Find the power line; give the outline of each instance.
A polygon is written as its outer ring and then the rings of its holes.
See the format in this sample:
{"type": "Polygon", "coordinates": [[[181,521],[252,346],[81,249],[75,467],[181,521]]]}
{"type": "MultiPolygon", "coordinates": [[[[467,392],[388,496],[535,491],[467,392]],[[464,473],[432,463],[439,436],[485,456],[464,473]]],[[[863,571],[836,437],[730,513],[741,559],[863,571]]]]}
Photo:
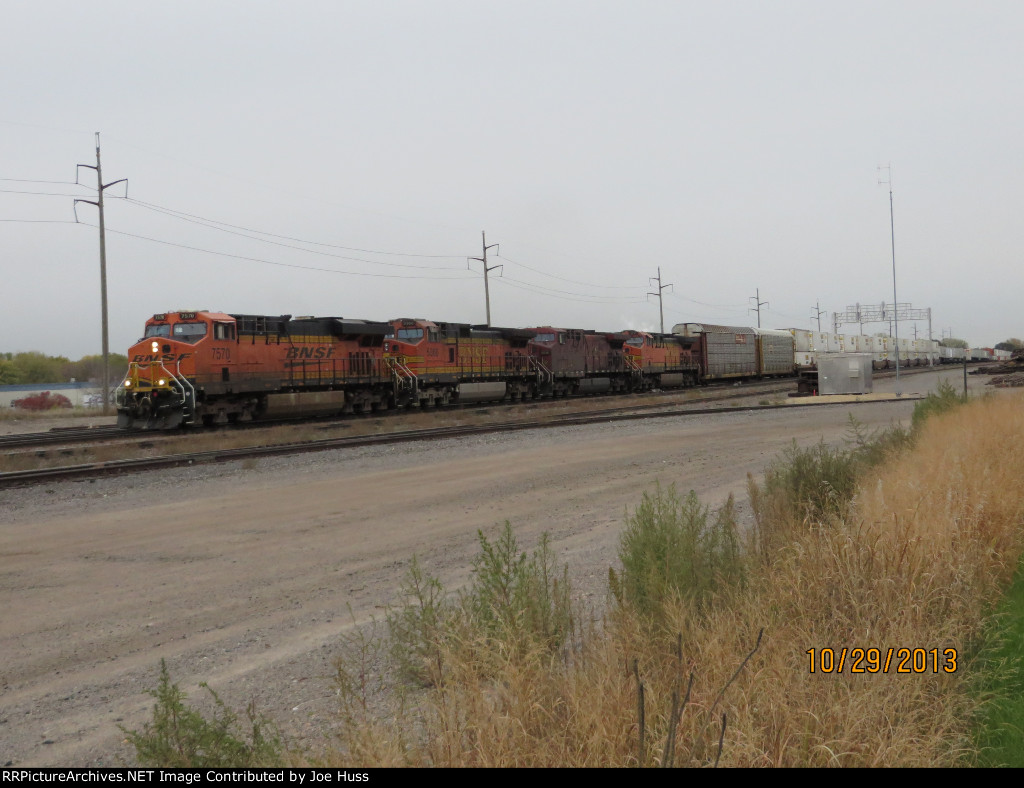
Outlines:
{"type": "MultiPolygon", "coordinates": [[[[234,175],[208,167],[197,165],[193,159],[182,159],[160,152],[147,149],[125,140],[114,137],[108,135],[108,140],[118,141],[122,144],[151,155],[224,178],[260,188],[272,192],[275,198],[283,194],[315,203],[334,206],[364,214],[369,214],[403,222],[409,224],[423,225],[435,228],[440,227],[451,230],[468,231],[469,228],[429,222],[359,207],[313,198],[301,192],[291,192],[281,189],[280,184],[269,184],[234,175]]],[[[450,255],[454,258],[462,258],[464,255],[450,255]]]]}
{"type": "MultiPolygon", "coordinates": [[[[380,255],[443,259],[461,259],[464,255],[452,255],[424,254],[386,251],[352,247],[315,241],[278,234],[219,221],[131,198],[124,198],[128,203],[171,216],[196,223],[226,232],[220,228],[226,227],[236,230],[312,245],[380,255]]],[[[252,240],[264,240],[256,238],[252,240]]]]}
{"type": "Polygon", "coordinates": [[[0,178],[0,181],[8,182],[29,183],[57,184],[64,185],[85,185],[70,181],[31,179],[7,178],[0,178]]]}
{"type": "Polygon", "coordinates": [[[570,291],[561,290],[515,279],[511,277],[502,276],[500,280],[505,281],[517,282],[522,285],[531,287],[541,291],[556,294],[561,294],[587,298],[599,299],[606,301],[628,301],[631,303],[644,303],[645,299],[624,297],[595,295],[570,291]]]}
{"type": "MultiPolygon", "coordinates": [[[[425,266],[386,262],[308,249],[246,234],[253,233],[315,246],[358,251],[373,254],[439,259],[450,259],[455,255],[432,255],[367,249],[313,241],[232,224],[128,197],[114,197],[139,207],[232,235],[302,252],[373,265],[435,271],[462,269],[452,266],[425,266]]],[[[364,276],[374,276],[368,273],[346,272],[312,266],[303,266],[241,255],[235,255],[118,230],[108,229],[111,233],[204,253],[276,265],[287,265],[308,270],[345,273],[364,276]]],[[[508,283],[514,282],[524,289],[577,302],[604,303],[643,303],[642,299],[602,296],[554,289],[506,277],[508,283]]],[[[498,254],[499,258],[545,276],[583,286],[621,291],[632,286],[608,286],[585,283],[548,273],[498,254]]],[[[440,278],[463,279],[469,277],[436,277],[440,278]]],[[[436,278],[432,277],[395,277],[400,278],[436,278]]],[[[75,197],[71,193],[56,196],[75,197]]],[[[18,193],[41,194],[37,192],[14,192],[18,193]]]]}
{"type": "Polygon", "coordinates": [[[502,276],[496,281],[515,288],[563,300],[585,303],[604,304],[609,305],[616,304],[644,304],[646,299],[608,296],[595,296],[551,289],[514,279],[507,276],[502,276]]]}
{"type": "MultiPolygon", "coordinates": [[[[408,268],[419,270],[462,270],[455,266],[434,266],[387,262],[336,254],[319,250],[306,248],[264,238],[260,238],[243,232],[225,229],[214,224],[208,224],[193,218],[185,218],[169,211],[157,210],[161,213],[167,213],[175,218],[232,235],[280,247],[317,255],[381,266],[408,268]]],[[[330,247],[334,245],[300,240],[302,239],[291,239],[303,243],[330,247]]],[[[350,247],[334,246],[334,248],[346,249],[350,247]]],[[[128,202],[138,204],[138,201],[128,200],[128,202]]],[[[254,230],[250,230],[246,232],[261,232],[254,230]]],[[[402,254],[400,253],[380,253],[384,254],[402,254]]],[[[269,233],[262,233],[268,235],[274,235],[269,233]]],[[[369,252],[373,250],[361,250],[369,252]]]]}
{"type": "Polygon", "coordinates": [[[786,313],[776,309],[768,308],[764,311],[767,313],[782,317],[799,323],[802,319],[801,317],[786,313]]]}
{"type": "Polygon", "coordinates": [[[618,285],[605,286],[566,278],[537,269],[515,260],[513,260],[505,255],[497,254],[496,256],[502,259],[538,274],[569,283],[591,288],[620,290],[629,289],[643,289],[638,286],[618,285]]]}
{"type": "Polygon", "coordinates": [[[91,133],[86,131],[69,129],[51,126],[18,122],[0,119],[0,123],[4,124],[29,128],[33,128],[72,134],[79,135],[85,135],[91,133]]]}
{"type": "Polygon", "coordinates": [[[682,300],[711,308],[725,309],[734,311],[747,308],[747,304],[730,303],[732,304],[713,304],[700,301],[677,294],[673,291],[670,291],[668,295],[675,297],[682,300]]]}
{"type": "Polygon", "coordinates": [[[77,198],[81,196],[80,194],[57,193],[43,192],[16,190],[0,189],[0,193],[20,194],[38,196],[45,196],[68,197],[77,198]]]}
{"type": "Polygon", "coordinates": [[[70,220],[41,220],[19,219],[0,219],[0,222],[15,223],[45,223],[68,224],[79,224],[81,223],[70,220]]]}
{"type": "MultiPolygon", "coordinates": [[[[347,275],[382,278],[455,280],[470,279],[474,277],[460,276],[440,276],[436,277],[394,274],[359,272],[289,263],[242,255],[227,253],[164,240],[127,232],[115,230],[108,227],[105,232],[160,244],[227,258],[283,267],[347,275]]],[[[97,227],[86,222],[78,222],[86,226],[97,227]]]]}

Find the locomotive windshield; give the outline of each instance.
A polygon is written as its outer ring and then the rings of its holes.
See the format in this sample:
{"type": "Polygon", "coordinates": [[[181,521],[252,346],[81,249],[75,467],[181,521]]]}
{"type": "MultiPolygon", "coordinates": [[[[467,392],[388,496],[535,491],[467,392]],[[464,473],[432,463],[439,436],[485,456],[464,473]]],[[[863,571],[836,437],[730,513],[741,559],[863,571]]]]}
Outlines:
{"type": "Polygon", "coordinates": [[[644,337],[632,337],[626,341],[626,344],[632,346],[639,347],[643,346],[644,342],[644,337]]]}
{"type": "Polygon", "coordinates": [[[420,341],[424,337],[424,332],[422,328],[400,328],[397,332],[397,339],[414,344],[420,341]]]}
{"type": "Polygon", "coordinates": [[[206,323],[200,322],[194,323],[178,323],[173,326],[173,337],[181,341],[193,344],[197,342],[205,336],[207,332],[207,327],[206,323]]]}
{"type": "Polygon", "coordinates": [[[538,333],[533,341],[540,342],[555,342],[555,333],[538,333]]]}
{"type": "Polygon", "coordinates": [[[145,334],[145,338],[154,337],[170,337],[170,326],[167,324],[152,324],[146,326],[145,334]]]}

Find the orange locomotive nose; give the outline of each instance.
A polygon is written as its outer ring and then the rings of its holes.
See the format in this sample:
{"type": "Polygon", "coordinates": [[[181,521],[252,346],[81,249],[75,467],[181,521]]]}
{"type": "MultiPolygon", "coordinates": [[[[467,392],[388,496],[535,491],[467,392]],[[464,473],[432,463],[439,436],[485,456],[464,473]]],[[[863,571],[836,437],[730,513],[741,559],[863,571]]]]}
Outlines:
{"type": "Polygon", "coordinates": [[[129,367],[121,384],[115,393],[119,426],[126,428],[153,429],[168,429],[184,424],[195,405],[195,346],[207,333],[207,324],[196,320],[194,313],[181,313],[177,315],[157,315],[147,323],[146,336],[128,350],[129,367]],[[176,323],[184,315],[191,319],[176,323]]]}

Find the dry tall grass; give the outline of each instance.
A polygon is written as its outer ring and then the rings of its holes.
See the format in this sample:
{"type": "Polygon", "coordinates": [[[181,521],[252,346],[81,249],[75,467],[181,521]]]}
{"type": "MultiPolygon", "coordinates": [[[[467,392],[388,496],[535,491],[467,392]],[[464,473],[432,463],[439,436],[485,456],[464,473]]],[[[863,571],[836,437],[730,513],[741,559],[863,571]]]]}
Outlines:
{"type": "Polygon", "coordinates": [[[1023,542],[1024,489],[1018,475],[1024,464],[1024,412],[1019,398],[992,398],[927,420],[913,447],[864,479],[848,512],[827,522],[788,522],[771,550],[753,557],[745,588],[721,587],[711,608],[678,602],[658,626],[621,606],[573,640],[561,653],[464,634],[447,640],[432,689],[392,696],[387,712],[344,695],[338,746],[322,757],[325,764],[375,766],[603,766],[710,765],[737,766],[941,766],[973,763],[969,732],[974,710],[967,689],[970,650],[988,606],[1017,565],[1023,542]],[[808,649],[871,648],[887,649],[956,649],[959,657],[955,673],[912,673],[896,674],[896,656],[887,672],[853,674],[850,655],[841,673],[810,672],[808,649]]]}

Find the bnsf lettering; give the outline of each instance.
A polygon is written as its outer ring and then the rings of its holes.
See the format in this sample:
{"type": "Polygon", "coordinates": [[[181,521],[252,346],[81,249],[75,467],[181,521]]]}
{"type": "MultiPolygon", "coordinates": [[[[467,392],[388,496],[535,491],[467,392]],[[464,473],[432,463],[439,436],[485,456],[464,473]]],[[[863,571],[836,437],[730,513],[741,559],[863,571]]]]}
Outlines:
{"type": "Polygon", "coordinates": [[[474,360],[478,360],[487,359],[489,355],[488,347],[482,346],[460,346],[459,351],[459,355],[460,363],[470,363],[474,360]]]}
{"type": "Polygon", "coordinates": [[[298,359],[321,359],[332,358],[334,353],[334,346],[320,346],[318,347],[290,347],[285,358],[291,360],[298,359]]]}
{"type": "Polygon", "coordinates": [[[190,356],[190,353],[183,353],[177,356],[173,354],[155,355],[151,354],[147,355],[140,354],[136,355],[132,358],[132,363],[145,363],[157,361],[170,362],[181,361],[190,356]]]}

